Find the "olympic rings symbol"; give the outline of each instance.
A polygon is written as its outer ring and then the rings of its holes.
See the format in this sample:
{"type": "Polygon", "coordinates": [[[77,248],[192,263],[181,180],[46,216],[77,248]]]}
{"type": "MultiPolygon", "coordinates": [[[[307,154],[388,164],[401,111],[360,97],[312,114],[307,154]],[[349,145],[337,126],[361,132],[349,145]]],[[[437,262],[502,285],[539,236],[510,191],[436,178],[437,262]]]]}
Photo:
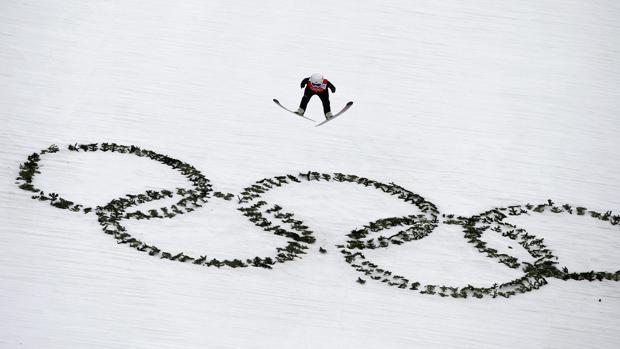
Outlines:
{"type": "Polygon", "coordinates": [[[260,198],[269,190],[297,183],[319,181],[353,183],[382,192],[412,205],[418,213],[400,217],[392,217],[376,220],[350,232],[346,244],[336,245],[346,262],[361,274],[356,281],[362,284],[368,279],[376,280],[391,286],[415,291],[424,294],[458,298],[509,297],[536,289],[546,284],[548,278],[596,281],[608,280],[620,282],[620,271],[599,271],[571,272],[565,267],[558,267],[557,258],[541,239],[504,220],[510,216],[548,212],[589,216],[615,226],[620,224],[620,215],[612,215],[611,211],[601,213],[569,205],[556,205],[551,201],[538,205],[519,205],[497,208],[469,217],[456,217],[452,215],[441,215],[441,223],[461,226],[465,237],[478,251],[512,269],[520,269],[524,274],[516,279],[487,286],[453,286],[426,284],[394,273],[372,262],[362,253],[366,250],[383,248],[425,238],[440,224],[439,209],[421,196],[393,183],[386,184],[359,176],[339,173],[328,174],[309,171],[295,175],[290,174],[262,179],[243,190],[237,197],[239,204],[238,210],[254,224],[269,233],[287,238],[287,244],[277,248],[273,255],[243,259],[239,258],[223,260],[168,251],[134,238],[121,223],[126,219],[157,219],[172,218],[198,209],[212,197],[231,201],[236,195],[213,191],[208,179],[193,166],[168,156],[134,146],[120,145],[113,143],[69,145],[67,149],[74,152],[114,152],[152,159],[180,172],[192,185],[188,188],[177,188],[173,190],[150,191],[140,194],[129,194],[93,208],[62,198],[56,193],[46,193],[33,186],[33,179],[40,171],[39,163],[41,156],[61,151],[55,145],[29,156],[27,161],[21,165],[17,180],[20,188],[33,193],[32,199],[49,202],[52,206],[77,212],[95,213],[104,233],[113,236],[119,244],[125,244],[139,251],[164,259],[210,267],[259,267],[271,269],[274,265],[301,258],[315,241],[314,232],[293,214],[277,204],[269,204],[260,198]],[[484,232],[493,232],[517,242],[533,259],[533,263],[524,262],[515,257],[489,247],[481,238],[484,232]],[[127,211],[137,205],[167,198],[179,198],[174,205],[146,211],[127,211]],[[369,238],[370,233],[384,232],[394,228],[400,230],[394,234],[369,238]]]}

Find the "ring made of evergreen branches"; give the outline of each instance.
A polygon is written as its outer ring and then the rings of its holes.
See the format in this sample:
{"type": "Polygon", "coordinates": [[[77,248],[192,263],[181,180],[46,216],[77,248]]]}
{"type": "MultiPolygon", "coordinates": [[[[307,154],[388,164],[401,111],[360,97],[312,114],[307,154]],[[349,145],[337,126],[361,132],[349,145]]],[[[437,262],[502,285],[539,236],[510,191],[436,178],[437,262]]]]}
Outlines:
{"type": "MultiPolygon", "coordinates": [[[[415,221],[402,222],[398,220],[381,220],[372,222],[360,229],[354,230],[346,236],[351,238],[346,245],[338,245],[345,257],[346,262],[369,278],[399,288],[418,292],[422,294],[437,295],[443,297],[464,298],[471,297],[482,298],[486,296],[496,297],[501,296],[507,298],[518,293],[523,293],[538,288],[546,283],[543,277],[533,272],[526,271],[524,276],[504,283],[496,283],[491,286],[477,286],[469,285],[462,287],[431,284],[425,284],[420,281],[412,280],[407,276],[398,275],[389,270],[374,263],[365,256],[362,251],[368,249],[384,248],[392,244],[400,245],[408,241],[418,240],[428,235],[437,225],[437,212],[434,206],[424,206],[423,211],[432,212],[432,219],[425,217],[420,217],[415,221]],[[369,232],[375,232],[408,223],[409,228],[389,236],[380,235],[377,239],[367,238],[369,232]]],[[[471,228],[476,220],[461,218],[455,220],[451,214],[444,223],[461,225],[466,228],[466,232],[477,228],[471,228]]],[[[360,277],[357,282],[365,284],[365,280],[360,277]]],[[[482,233],[475,232],[479,238],[482,233]]],[[[482,245],[487,245],[479,240],[482,245]]]]}
{"type": "Polygon", "coordinates": [[[520,205],[498,208],[467,218],[460,218],[460,223],[464,228],[465,238],[480,252],[513,269],[520,268],[529,276],[539,279],[550,278],[556,278],[564,280],[579,280],[600,281],[605,280],[620,281],[620,270],[612,272],[606,271],[600,271],[570,272],[567,267],[557,267],[558,260],[544,243],[544,239],[539,238],[523,229],[504,221],[508,216],[518,216],[524,214],[536,214],[546,212],[551,212],[557,214],[575,214],[579,216],[587,216],[616,225],[620,224],[620,216],[613,216],[610,210],[603,214],[594,211],[590,211],[583,207],[574,207],[569,204],[556,205],[549,199],[547,203],[536,205],[520,205]],[[533,264],[521,261],[516,257],[504,253],[500,253],[495,249],[487,247],[486,243],[480,239],[485,232],[494,232],[515,241],[525,249],[534,260],[533,264]]]}
{"type": "MultiPolygon", "coordinates": [[[[281,187],[285,184],[317,181],[334,182],[348,182],[379,190],[417,207],[422,213],[401,217],[394,217],[381,219],[370,223],[362,229],[354,231],[348,236],[357,236],[356,240],[349,241],[349,249],[372,247],[386,247],[392,244],[401,244],[407,241],[421,239],[430,233],[437,225],[437,219],[438,211],[435,205],[427,201],[421,196],[392,183],[387,184],[354,175],[338,173],[328,174],[309,171],[310,172],[262,179],[244,190],[239,198],[240,203],[244,205],[253,204],[246,208],[239,208],[252,222],[264,230],[278,235],[282,235],[307,244],[315,242],[312,233],[303,222],[295,219],[292,213],[286,213],[280,205],[270,205],[261,198],[264,193],[276,187],[281,187]],[[376,242],[372,239],[364,239],[368,233],[394,227],[405,227],[407,228],[387,237],[380,236],[376,242]],[[280,224],[271,223],[270,219],[277,220],[280,224]],[[291,230],[284,229],[285,226],[291,230]]],[[[361,254],[351,252],[342,245],[336,245],[345,256],[345,260],[350,263],[350,259],[361,254]]],[[[294,247],[304,250],[308,247],[302,245],[294,247]]],[[[321,247],[320,252],[326,252],[321,247]]]]}
{"type": "MultiPolygon", "coordinates": [[[[114,237],[119,244],[126,244],[149,255],[180,262],[219,267],[257,267],[270,268],[277,263],[282,263],[299,258],[315,242],[314,233],[300,220],[277,204],[269,204],[260,198],[271,189],[293,183],[319,181],[348,182],[379,190],[415,206],[420,212],[406,216],[379,219],[349,233],[346,245],[336,245],[346,262],[365,276],[391,286],[426,294],[458,298],[508,297],[536,289],[546,284],[546,278],[585,280],[607,280],[620,281],[620,271],[610,272],[603,271],[569,272],[566,267],[557,268],[557,259],[540,239],[503,220],[509,216],[545,212],[587,215],[614,225],[620,224],[620,216],[607,212],[603,214],[580,207],[574,208],[570,205],[556,206],[551,202],[535,206],[530,204],[496,208],[472,217],[456,217],[447,214],[443,223],[463,226],[466,239],[480,252],[512,269],[522,268],[524,275],[517,279],[484,287],[468,285],[463,287],[427,284],[398,275],[373,263],[362,254],[363,250],[383,248],[425,238],[439,224],[437,207],[422,197],[393,183],[387,184],[352,175],[311,172],[265,178],[246,188],[237,196],[242,214],[265,232],[288,238],[287,245],[276,248],[275,256],[218,260],[205,255],[191,256],[181,252],[168,252],[132,237],[121,223],[124,219],[163,219],[193,211],[206,203],[210,195],[230,201],[235,195],[212,191],[209,180],[191,165],[161,154],[131,146],[103,143],[99,144],[77,144],[68,146],[68,151],[83,152],[108,151],[150,158],[179,171],[191,184],[191,188],[177,188],[173,190],[150,191],[135,195],[129,194],[94,209],[63,198],[55,193],[46,193],[32,185],[35,175],[40,173],[39,162],[42,155],[61,151],[56,145],[29,156],[28,161],[20,165],[18,183],[20,188],[34,193],[33,199],[49,202],[52,206],[77,212],[95,213],[104,232],[114,237]],[[481,237],[486,231],[495,232],[517,242],[533,257],[534,263],[524,262],[515,257],[488,247],[481,237]],[[180,198],[174,205],[157,209],[127,212],[129,208],[148,202],[175,197],[180,198]],[[371,238],[369,234],[394,229],[402,229],[395,233],[371,238]]],[[[367,281],[360,276],[356,282],[362,284],[367,281]]]]}

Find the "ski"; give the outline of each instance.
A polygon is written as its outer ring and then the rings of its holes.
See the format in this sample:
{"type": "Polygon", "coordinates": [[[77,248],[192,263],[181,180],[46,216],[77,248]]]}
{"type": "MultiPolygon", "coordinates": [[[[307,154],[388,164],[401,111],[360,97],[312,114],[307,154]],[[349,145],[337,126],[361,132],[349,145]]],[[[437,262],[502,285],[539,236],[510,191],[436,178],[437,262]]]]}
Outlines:
{"type": "Polygon", "coordinates": [[[315,122],[316,121],[312,119],[299,114],[283,106],[278,100],[274,98],[273,101],[275,103],[282,108],[287,111],[294,114],[299,116],[305,119],[309,120],[313,122],[315,122]]]}
{"type": "Polygon", "coordinates": [[[345,112],[346,111],[354,104],[352,103],[354,102],[350,101],[344,106],[344,108],[337,113],[332,116],[332,117],[325,120],[315,126],[316,127],[320,126],[334,119],[345,112]]]}

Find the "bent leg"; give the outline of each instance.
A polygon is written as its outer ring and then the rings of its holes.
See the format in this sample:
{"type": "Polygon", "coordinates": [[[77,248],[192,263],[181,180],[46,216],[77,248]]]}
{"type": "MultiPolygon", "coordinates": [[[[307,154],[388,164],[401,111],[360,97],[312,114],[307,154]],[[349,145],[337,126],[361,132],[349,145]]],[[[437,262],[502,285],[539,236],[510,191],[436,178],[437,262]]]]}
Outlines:
{"type": "Polygon", "coordinates": [[[305,112],[308,103],[310,99],[314,94],[315,93],[311,90],[307,88],[306,88],[303,96],[300,103],[299,108],[303,109],[305,112]]]}
{"type": "Polygon", "coordinates": [[[329,94],[326,89],[326,91],[324,93],[318,94],[322,102],[323,106],[324,114],[331,112],[330,102],[329,98],[329,94]]]}

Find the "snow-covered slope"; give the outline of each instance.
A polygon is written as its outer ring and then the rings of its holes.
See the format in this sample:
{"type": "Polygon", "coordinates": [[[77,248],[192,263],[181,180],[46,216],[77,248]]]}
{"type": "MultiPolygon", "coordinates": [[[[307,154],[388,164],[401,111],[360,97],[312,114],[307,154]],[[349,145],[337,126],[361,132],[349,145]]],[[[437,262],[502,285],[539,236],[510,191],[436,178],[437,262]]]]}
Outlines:
{"type": "MultiPolygon", "coordinates": [[[[524,276],[521,266],[513,270],[480,252],[464,238],[463,227],[449,223],[449,215],[467,217],[510,205],[545,204],[547,200],[600,212],[620,213],[619,113],[620,109],[620,6],[610,1],[318,1],[293,3],[289,1],[7,1],[0,3],[0,144],[2,163],[0,170],[0,348],[378,348],[444,347],[549,348],[615,347],[620,340],[620,281],[565,281],[549,276],[543,287],[507,298],[446,298],[409,289],[410,284],[491,287],[524,276]],[[346,235],[378,219],[421,214],[421,209],[377,188],[330,180],[296,182],[269,190],[259,199],[282,207],[311,230],[315,240],[298,260],[275,264],[272,269],[217,267],[175,262],[139,251],[104,234],[95,213],[70,212],[30,198],[34,193],[19,189],[19,165],[30,155],[56,143],[62,151],[42,155],[31,185],[88,207],[102,206],[123,195],[190,187],[183,174],[148,158],[114,152],[70,152],[68,144],[104,142],[138,146],[188,163],[209,179],[213,189],[206,205],[170,219],[123,220],[119,223],[136,239],[170,252],[221,259],[273,256],[288,240],[255,226],[238,209],[257,202],[238,203],[245,189],[261,179],[312,172],[356,175],[419,195],[438,208],[437,226],[423,239],[362,252],[367,260],[411,281],[404,290],[355,271],[338,248],[352,240],[346,235]],[[319,128],[276,107],[273,97],[294,109],[300,98],[299,80],[320,71],[338,87],[331,97],[333,110],[353,99],[355,105],[339,119],[319,128]],[[235,195],[231,201],[212,196],[214,192],[235,195]]],[[[584,215],[554,212],[550,207],[505,219],[543,241],[560,272],[620,271],[620,226],[584,215]]],[[[516,241],[487,230],[479,238],[490,248],[532,264],[535,260],[516,241]]],[[[322,119],[320,102],[312,99],[306,115],[322,119]]],[[[142,204],[143,211],[172,204],[171,198],[142,204]]]]}

